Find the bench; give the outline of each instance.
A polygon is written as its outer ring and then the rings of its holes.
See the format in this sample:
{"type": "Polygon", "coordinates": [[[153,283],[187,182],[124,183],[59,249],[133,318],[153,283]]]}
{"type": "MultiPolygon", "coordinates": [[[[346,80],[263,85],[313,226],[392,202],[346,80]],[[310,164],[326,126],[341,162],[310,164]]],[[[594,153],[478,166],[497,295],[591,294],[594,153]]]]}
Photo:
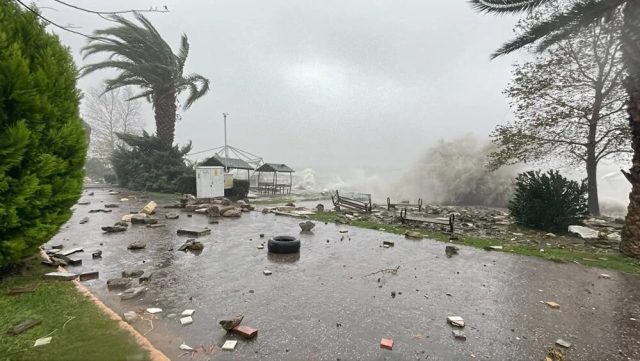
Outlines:
{"type": "Polygon", "coordinates": [[[402,203],[394,203],[396,204],[391,203],[391,201],[389,197],[387,199],[387,209],[389,210],[392,208],[396,209],[396,206],[413,207],[418,207],[418,211],[421,212],[422,210],[422,199],[420,198],[418,199],[418,203],[416,204],[402,203]]]}
{"type": "Polygon", "coordinates": [[[331,197],[333,205],[337,207],[342,207],[362,212],[370,213],[372,208],[371,199],[371,194],[355,194],[350,198],[341,196],[337,190],[334,196],[333,194],[331,197]],[[356,195],[359,199],[356,199],[356,195]]]}
{"type": "Polygon", "coordinates": [[[442,225],[449,226],[449,232],[453,234],[454,230],[455,214],[450,214],[448,218],[431,218],[413,214],[407,214],[407,209],[403,208],[400,213],[401,220],[403,224],[409,221],[420,222],[425,223],[438,224],[442,225]]]}

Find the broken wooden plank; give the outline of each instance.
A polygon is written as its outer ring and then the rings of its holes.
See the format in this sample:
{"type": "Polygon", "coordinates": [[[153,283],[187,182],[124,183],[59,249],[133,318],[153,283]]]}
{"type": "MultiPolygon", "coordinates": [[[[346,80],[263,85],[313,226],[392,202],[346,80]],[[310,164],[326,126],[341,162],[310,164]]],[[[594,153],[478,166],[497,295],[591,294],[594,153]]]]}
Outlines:
{"type": "Polygon", "coordinates": [[[9,290],[7,294],[10,295],[16,295],[25,293],[29,293],[36,292],[34,291],[38,288],[15,288],[17,289],[13,289],[9,290]]]}
{"type": "Polygon", "coordinates": [[[30,319],[26,319],[7,331],[8,334],[16,335],[21,333],[31,328],[40,324],[41,322],[40,320],[30,319]]]}
{"type": "Polygon", "coordinates": [[[177,234],[179,235],[198,236],[206,235],[211,233],[211,230],[206,228],[184,228],[186,229],[181,229],[177,230],[177,234]]]}

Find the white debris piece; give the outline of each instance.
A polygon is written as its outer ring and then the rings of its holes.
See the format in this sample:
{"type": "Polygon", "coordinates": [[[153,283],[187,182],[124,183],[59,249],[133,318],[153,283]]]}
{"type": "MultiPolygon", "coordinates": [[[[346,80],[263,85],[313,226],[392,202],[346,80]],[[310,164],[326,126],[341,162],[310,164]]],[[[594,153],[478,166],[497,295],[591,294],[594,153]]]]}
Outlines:
{"type": "Polygon", "coordinates": [[[184,343],[183,342],[180,346],[180,349],[186,351],[191,351],[195,350],[193,348],[189,346],[184,343]]]}
{"type": "Polygon", "coordinates": [[[454,326],[460,327],[464,327],[465,325],[463,318],[462,318],[458,316],[448,316],[447,318],[447,322],[454,326]]]}
{"type": "Polygon", "coordinates": [[[193,309],[188,309],[184,311],[183,311],[181,315],[183,317],[192,316],[195,312],[195,310],[193,309]]]}
{"type": "Polygon", "coordinates": [[[162,309],[158,308],[148,308],[147,307],[146,312],[152,314],[161,313],[162,311],[162,309]]]}
{"type": "Polygon", "coordinates": [[[188,316],[190,317],[184,317],[180,319],[180,321],[183,326],[188,325],[192,323],[193,323],[193,321],[192,317],[188,316]]]}
{"type": "Polygon", "coordinates": [[[584,239],[597,239],[599,235],[599,232],[595,230],[583,226],[573,225],[568,227],[568,232],[571,233],[575,234],[579,236],[584,239]]]}
{"type": "Polygon", "coordinates": [[[223,350],[234,350],[237,344],[237,341],[233,340],[229,340],[225,342],[222,347],[223,350]]]}
{"type": "Polygon", "coordinates": [[[52,339],[52,337],[45,337],[36,340],[34,346],[35,347],[46,345],[50,343],[52,339]]]}
{"type": "Polygon", "coordinates": [[[272,273],[272,272],[268,270],[264,270],[263,273],[265,275],[271,275],[272,273]]]}

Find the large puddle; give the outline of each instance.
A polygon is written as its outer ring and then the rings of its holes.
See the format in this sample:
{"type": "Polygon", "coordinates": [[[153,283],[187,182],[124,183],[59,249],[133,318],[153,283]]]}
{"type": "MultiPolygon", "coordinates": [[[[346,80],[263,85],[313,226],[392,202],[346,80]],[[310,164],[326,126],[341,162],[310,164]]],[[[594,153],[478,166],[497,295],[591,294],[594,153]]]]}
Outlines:
{"type": "Polygon", "coordinates": [[[164,310],[151,321],[138,321],[133,325],[171,359],[190,359],[178,348],[183,342],[193,347],[216,348],[211,357],[200,350],[192,359],[240,360],[457,360],[476,359],[505,360],[543,360],[547,350],[559,337],[572,343],[569,354],[573,360],[615,360],[640,359],[640,323],[630,318],[640,319],[640,277],[570,264],[558,264],[533,258],[462,247],[459,255],[447,259],[444,250],[446,244],[429,240],[411,241],[399,236],[342,225],[317,223],[312,234],[301,234],[297,219],[256,212],[244,213],[240,219],[220,219],[219,224],[209,225],[207,216],[181,212],[179,220],[164,220],[164,214],[175,210],[161,208],[174,200],[158,200],[157,216],[168,226],[154,229],[133,225],[124,233],[104,234],[99,227],[113,224],[124,214],[141,209],[147,201],[117,202],[124,195],[109,196],[106,189],[91,189],[96,196],[83,196],[91,205],[77,206],[72,219],[49,244],[84,247],[85,252],[76,255],[84,260],[82,267],[69,267],[69,271],[99,270],[101,279],[85,282],[87,287],[118,313],[149,307],[159,307],[164,310]],[[154,275],[143,298],[124,301],[106,288],[106,280],[120,276],[124,269],[142,269],[154,275]],[[303,241],[299,255],[277,256],[256,247],[274,235],[296,235],[303,241]],[[199,238],[205,247],[201,253],[181,252],[176,249],[189,238],[175,235],[178,228],[211,227],[212,234],[199,238]],[[259,329],[258,338],[244,340],[219,328],[218,320],[239,314],[245,315],[243,324],[259,329]],[[445,318],[451,314],[464,317],[466,341],[455,340],[445,318]],[[187,308],[195,309],[193,325],[181,326],[178,315],[187,308]],[[90,209],[104,208],[104,203],[120,203],[112,213],[88,213],[90,209]],[[146,241],[146,249],[139,251],[126,250],[132,241],[146,241]],[[239,340],[235,351],[221,351],[224,340],[239,340]],[[392,351],[380,349],[381,338],[393,339],[395,343],[392,351]],[[398,274],[367,274],[399,266],[398,274]],[[383,240],[395,240],[394,248],[381,248],[383,240]],[[561,309],[552,309],[540,301],[556,301],[561,309]],[[102,259],[92,260],[91,251],[103,250],[102,259]],[[612,280],[597,279],[602,272],[611,274],[612,280]],[[87,215],[91,220],[82,226],[78,222],[87,215]],[[262,275],[265,269],[274,272],[269,276],[262,275]]]}

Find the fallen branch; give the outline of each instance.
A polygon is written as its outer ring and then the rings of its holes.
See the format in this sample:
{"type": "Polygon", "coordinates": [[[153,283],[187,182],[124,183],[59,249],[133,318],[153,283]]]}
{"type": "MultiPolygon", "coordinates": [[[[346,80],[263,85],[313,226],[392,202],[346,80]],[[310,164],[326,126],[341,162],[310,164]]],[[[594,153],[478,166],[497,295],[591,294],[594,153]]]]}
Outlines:
{"type": "Polygon", "coordinates": [[[398,270],[399,270],[400,266],[395,267],[397,268],[386,269],[382,269],[380,270],[367,275],[363,276],[363,278],[366,277],[380,273],[384,273],[397,274],[398,270]]]}

